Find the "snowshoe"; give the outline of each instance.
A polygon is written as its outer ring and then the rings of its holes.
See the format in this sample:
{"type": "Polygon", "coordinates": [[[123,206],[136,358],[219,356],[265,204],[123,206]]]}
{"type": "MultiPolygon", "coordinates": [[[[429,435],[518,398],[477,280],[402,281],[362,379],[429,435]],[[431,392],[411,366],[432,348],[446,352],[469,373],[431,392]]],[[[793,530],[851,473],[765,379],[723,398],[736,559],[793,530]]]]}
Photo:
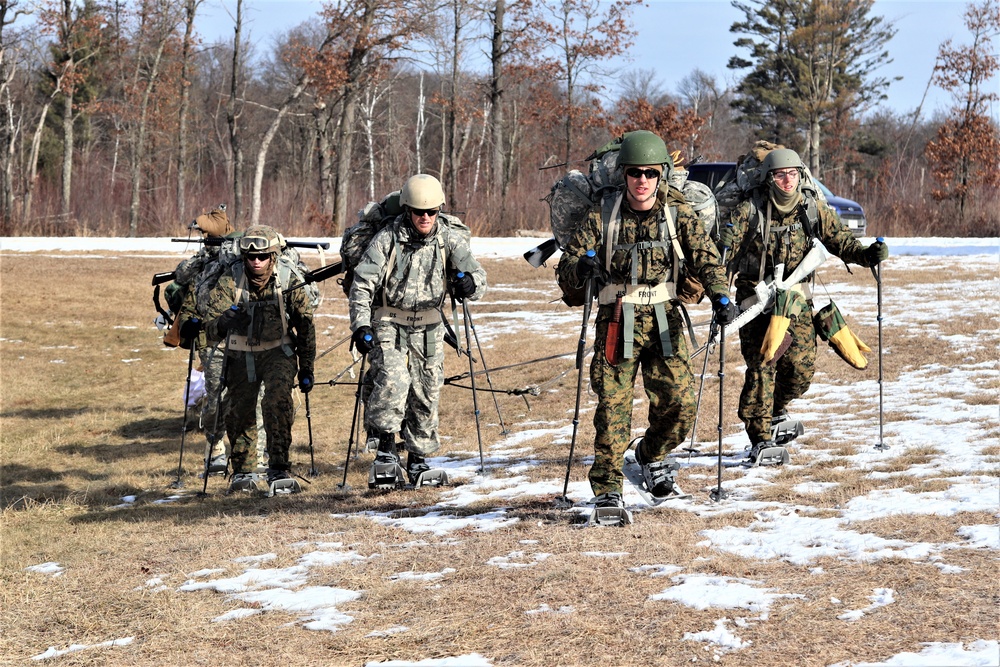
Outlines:
{"type": "Polygon", "coordinates": [[[258,476],[253,473],[233,473],[228,491],[229,493],[246,492],[256,492],[261,490],[257,482],[258,476]]]}
{"type": "Polygon", "coordinates": [[[771,423],[771,439],[775,445],[783,445],[804,434],[804,427],[801,421],[789,419],[788,414],[784,412],[773,417],[771,423]]]}
{"type": "Polygon", "coordinates": [[[607,492],[594,498],[594,508],[587,522],[586,526],[611,527],[619,527],[631,524],[633,520],[632,514],[625,509],[621,494],[616,492],[607,492]]]}
{"type": "Polygon", "coordinates": [[[446,471],[439,469],[432,469],[426,463],[424,458],[411,452],[408,456],[407,465],[407,475],[411,484],[416,488],[424,486],[442,486],[448,484],[448,477],[446,471]]]}
{"type": "Polygon", "coordinates": [[[288,471],[272,469],[268,469],[267,473],[268,491],[267,496],[272,497],[276,495],[284,495],[300,493],[302,489],[297,480],[292,477],[288,471]]]}
{"type": "Polygon", "coordinates": [[[677,500],[690,498],[691,494],[684,494],[676,482],[676,474],[681,465],[675,461],[669,462],[663,461],[646,464],[640,463],[641,450],[641,440],[636,444],[635,452],[629,451],[625,452],[623,464],[623,474],[649,505],[656,506],[668,500],[677,500]]]}
{"type": "Polygon", "coordinates": [[[204,478],[206,471],[209,476],[225,476],[228,471],[228,461],[225,452],[209,457],[206,462],[206,468],[199,475],[199,477],[204,478]]]}
{"type": "Polygon", "coordinates": [[[780,445],[776,445],[773,441],[765,440],[752,445],[748,453],[747,459],[743,464],[748,467],[769,466],[783,465],[790,461],[790,457],[786,448],[780,445]]]}
{"type": "Polygon", "coordinates": [[[389,453],[379,452],[369,471],[368,488],[373,489],[394,489],[403,486],[405,482],[405,473],[396,456],[389,453]]]}

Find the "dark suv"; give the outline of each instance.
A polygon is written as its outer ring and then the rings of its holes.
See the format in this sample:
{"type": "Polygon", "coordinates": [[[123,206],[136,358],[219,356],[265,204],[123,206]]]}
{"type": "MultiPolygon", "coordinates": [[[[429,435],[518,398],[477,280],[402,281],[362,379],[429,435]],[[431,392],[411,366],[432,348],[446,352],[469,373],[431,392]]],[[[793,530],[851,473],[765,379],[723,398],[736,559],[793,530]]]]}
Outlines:
{"type": "MultiPolygon", "coordinates": [[[[866,217],[862,206],[856,202],[833,194],[827,187],[817,180],[816,182],[830,205],[856,237],[865,236],[867,225],[866,217]]],[[[706,184],[715,192],[721,184],[729,181],[735,174],[735,162],[704,162],[685,166],[689,173],[688,178],[706,184]]]]}

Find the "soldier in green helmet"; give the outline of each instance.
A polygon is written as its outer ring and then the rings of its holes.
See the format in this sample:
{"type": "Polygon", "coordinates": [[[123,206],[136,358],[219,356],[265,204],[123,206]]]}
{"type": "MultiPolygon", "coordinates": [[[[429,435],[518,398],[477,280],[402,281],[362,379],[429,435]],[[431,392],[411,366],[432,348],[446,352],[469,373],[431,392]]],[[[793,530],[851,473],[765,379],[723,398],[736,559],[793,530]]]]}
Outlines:
{"type": "Polygon", "coordinates": [[[659,498],[675,494],[676,464],[666,462],[666,455],[683,441],[691,429],[696,410],[696,394],[675,283],[679,261],[706,287],[720,322],[728,322],[736,313],[726,297],[729,292],[717,249],[681,192],[665,183],[673,163],[663,140],[652,132],[641,130],[625,134],[616,163],[624,173],[624,185],[610,192],[575,233],[556,269],[562,282],[583,289],[589,281],[599,304],[593,359],[590,370],[591,386],[599,398],[595,414],[595,461],[588,474],[597,508],[623,508],[623,456],[630,442],[634,384],[640,367],[649,404],[649,426],[635,448],[647,492],[659,498]]]}
{"type": "MultiPolygon", "coordinates": [[[[761,281],[772,280],[775,266],[784,265],[784,277],[792,273],[810,250],[814,239],[818,239],[827,250],[848,263],[872,268],[888,257],[888,246],[879,240],[865,248],[829,206],[815,197],[800,157],[793,149],[777,148],[765,155],[757,170],[758,186],[732,213],[729,226],[720,232],[720,247],[729,247],[730,269],[736,273],[737,302],[742,304],[754,294],[754,286],[761,281]]],[[[739,329],[742,355],[746,363],[745,379],[739,402],[739,417],[744,422],[751,446],[748,455],[750,465],[778,464],[788,459],[782,445],[802,432],[801,423],[790,429],[786,410],[789,403],[804,394],[812,380],[816,357],[816,334],[811,316],[812,304],[811,275],[786,293],[801,303],[801,314],[791,319],[782,340],[767,340],[774,335],[771,312],[764,312],[739,329]]]]}

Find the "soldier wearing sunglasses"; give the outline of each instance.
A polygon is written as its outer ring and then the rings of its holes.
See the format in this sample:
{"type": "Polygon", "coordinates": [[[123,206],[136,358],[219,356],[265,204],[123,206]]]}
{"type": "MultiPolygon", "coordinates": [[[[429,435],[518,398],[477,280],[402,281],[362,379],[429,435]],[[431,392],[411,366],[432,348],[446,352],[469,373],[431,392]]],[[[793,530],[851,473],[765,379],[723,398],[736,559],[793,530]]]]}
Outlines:
{"type": "MultiPolygon", "coordinates": [[[[467,229],[457,219],[440,212],[445,200],[441,184],[434,176],[419,174],[408,179],[399,194],[403,212],[373,237],[356,269],[349,297],[351,326],[355,347],[369,358],[372,382],[365,409],[365,428],[378,439],[376,461],[382,470],[401,468],[395,440],[398,431],[408,453],[405,473],[413,484],[429,467],[424,460],[439,449],[438,404],[443,381],[444,333],[441,310],[449,294],[456,299],[479,300],[487,288],[485,272],[471,253],[467,229]]],[[[402,485],[403,479],[370,481],[368,485],[378,488],[402,485]]]]}
{"type": "Polygon", "coordinates": [[[265,387],[261,407],[267,442],[268,461],[267,482],[272,491],[294,492],[300,489],[290,474],[289,451],[294,410],[292,391],[297,381],[303,393],[311,390],[316,349],[313,308],[304,289],[288,290],[299,280],[293,275],[286,279],[278,269],[278,258],[284,244],[279,234],[269,226],[251,226],[238,241],[241,259],[222,275],[208,298],[206,336],[210,342],[223,341],[226,354],[224,376],[230,402],[224,423],[231,445],[231,491],[250,491],[258,489],[256,474],[256,406],[261,385],[265,387]]]}
{"type": "Polygon", "coordinates": [[[681,253],[688,272],[698,277],[715,305],[719,321],[726,323],[737,313],[727,299],[728,289],[718,250],[680,191],[665,183],[672,161],[663,140],[652,132],[641,130],[626,134],[619,151],[618,164],[624,173],[624,185],[608,194],[573,236],[557,269],[561,280],[579,289],[590,283],[599,304],[593,360],[590,369],[591,386],[599,398],[595,414],[595,459],[588,475],[598,508],[623,508],[623,456],[630,442],[635,379],[640,367],[649,404],[648,428],[635,447],[636,461],[641,465],[646,491],[659,498],[678,494],[675,487],[677,464],[666,462],[666,455],[687,438],[696,413],[696,394],[677,291],[675,266],[681,253]]]}

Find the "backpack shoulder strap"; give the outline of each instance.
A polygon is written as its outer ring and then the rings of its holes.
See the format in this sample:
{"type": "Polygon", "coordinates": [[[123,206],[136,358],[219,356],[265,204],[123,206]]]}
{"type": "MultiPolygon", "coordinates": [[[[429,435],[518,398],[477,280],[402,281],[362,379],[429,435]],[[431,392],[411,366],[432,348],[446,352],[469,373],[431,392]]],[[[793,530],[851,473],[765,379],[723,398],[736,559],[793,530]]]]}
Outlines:
{"type": "MultiPolygon", "coordinates": [[[[663,217],[667,233],[675,255],[675,260],[673,263],[672,280],[676,285],[679,280],[680,269],[684,261],[684,257],[677,232],[676,225],[677,206],[673,205],[664,209],[663,217]]],[[[662,236],[662,225],[661,227],[661,238],[662,236]]]]}

